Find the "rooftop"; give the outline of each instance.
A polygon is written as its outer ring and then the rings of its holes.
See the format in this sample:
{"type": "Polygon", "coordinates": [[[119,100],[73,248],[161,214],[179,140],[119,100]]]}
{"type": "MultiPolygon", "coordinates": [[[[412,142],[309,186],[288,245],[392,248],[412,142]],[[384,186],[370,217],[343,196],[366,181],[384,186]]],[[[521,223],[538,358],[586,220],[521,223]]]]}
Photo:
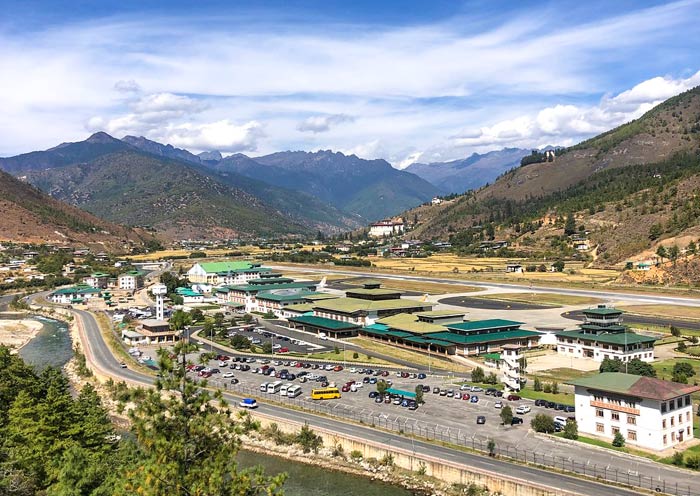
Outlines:
{"type": "Polygon", "coordinates": [[[505,331],[495,333],[479,334],[464,335],[453,333],[447,331],[427,334],[422,337],[431,340],[437,339],[451,342],[456,344],[465,345],[481,343],[494,342],[522,338],[526,338],[540,336],[542,333],[520,329],[515,330],[505,331]]]}
{"type": "Polygon", "coordinates": [[[582,310],[583,313],[592,315],[601,316],[620,315],[624,311],[613,308],[601,306],[596,307],[582,310]]]}
{"type": "Polygon", "coordinates": [[[462,331],[475,331],[497,329],[503,328],[518,327],[524,323],[520,322],[501,319],[486,319],[488,320],[470,321],[446,325],[447,328],[462,331]]]}
{"type": "Polygon", "coordinates": [[[294,279],[283,277],[271,277],[267,278],[252,279],[248,281],[249,284],[260,285],[294,282],[294,279]]]}
{"type": "Polygon", "coordinates": [[[370,295],[372,296],[401,295],[401,291],[388,289],[376,288],[353,288],[346,290],[346,294],[370,295]]]}
{"type": "Polygon", "coordinates": [[[357,324],[349,323],[321,317],[301,315],[303,316],[293,317],[288,319],[290,322],[299,323],[312,326],[336,331],[337,330],[344,330],[355,329],[359,327],[357,324]]]}
{"type": "Polygon", "coordinates": [[[404,299],[380,300],[367,300],[347,297],[345,298],[339,298],[322,301],[315,304],[316,309],[326,310],[345,313],[353,313],[361,311],[372,311],[402,309],[419,308],[432,308],[433,303],[404,299]]]}
{"type": "Polygon", "coordinates": [[[433,324],[428,322],[420,321],[416,314],[408,314],[402,313],[377,320],[377,323],[385,325],[394,330],[401,330],[420,334],[432,332],[441,332],[445,330],[444,326],[433,324]]]}
{"type": "Polygon", "coordinates": [[[304,300],[308,295],[315,294],[312,292],[304,289],[296,291],[291,291],[281,290],[277,292],[271,292],[265,291],[259,292],[256,296],[257,299],[260,299],[280,302],[287,301],[304,300]]]}
{"type": "Polygon", "coordinates": [[[664,401],[700,391],[700,386],[694,386],[653,378],[621,373],[606,372],[590,377],[579,379],[572,382],[573,385],[603,391],[610,392],[642,398],[664,401]]]}
{"type": "Polygon", "coordinates": [[[317,283],[315,282],[295,282],[291,283],[283,283],[263,285],[252,285],[248,284],[240,285],[234,285],[228,286],[228,290],[248,292],[267,291],[282,289],[291,289],[300,288],[298,289],[306,288],[308,289],[316,287],[317,283]]]}
{"type": "Polygon", "coordinates": [[[578,330],[574,330],[572,331],[566,331],[555,333],[558,336],[575,339],[580,339],[609,344],[625,345],[657,341],[654,337],[640,335],[633,332],[619,332],[592,334],[588,334],[578,330]]]}
{"type": "Polygon", "coordinates": [[[421,312],[414,314],[420,317],[435,318],[458,317],[464,317],[465,314],[464,311],[442,309],[444,310],[434,310],[421,312]]]}
{"type": "Polygon", "coordinates": [[[203,270],[208,273],[217,273],[230,271],[234,271],[244,269],[249,269],[253,267],[253,263],[246,261],[227,261],[225,262],[202,262],[198,263],[203,270]]]}

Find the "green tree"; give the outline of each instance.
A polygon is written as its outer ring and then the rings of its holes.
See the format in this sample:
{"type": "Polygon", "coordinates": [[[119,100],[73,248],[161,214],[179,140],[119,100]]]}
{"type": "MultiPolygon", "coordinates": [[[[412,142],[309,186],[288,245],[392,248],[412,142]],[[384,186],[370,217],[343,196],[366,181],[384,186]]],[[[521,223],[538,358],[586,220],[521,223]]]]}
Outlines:
{"type": "Polygon", "coordinates": [[[561,260],[556,260],[552,265],[557,272],[563,272],[565,265],[565,263],[561,260]]]}
{"type": "Polygon", "coordinates": [[[555,429],[554,420],[551,416],[544,414],[537,414],[531,421],[531,426],[534,431],[539,432],[549,433],[554,432],[555,429]]]}
{"type": "Polygon", "coordinates": [[[564,229],[564,233],[566,236],[570,236],[574,234],[575,234],[576,230],[575,218],[572,212],[567,217],[565,223],[564,229]]]}
{"type": "Polygon", "coordinates": [[[673,371],[674,374],[678,373],[683,374],[687,377],[691,377],[695,375],[695,371],[691,363],[685,362],[678,362],[674,364],[673,371]]]}
{"type": "Polygon", "coordinates": [[[563,434],[565,438],[569,439],[574,440],[578,439],[578,432],[577,421],[569,419],[565,424],[563,434]]]}
{"type": "Polygon", "coordinates": [[[680,251],[678,246],[674,244],[670,247],[669,248],[667,254],[668,254],[668,258],[675,264],[680,254],[680,251]]]}
{"type": "Polygon", "coordinates": [[[500,417],[504,425],[511,425],[511,422],[513,418],[513,413],[511,407],[508,405],[504,405],[506,406],[503,406],[500,413],[500,417]]]}
{"type": "Polygon", "coordinates": [[[271,354],[273,350],[272,347],[272,345],[270,341],[264,341],[266,342],[262,343],[261,350],[262,348],[262,353],[267,354],[271,354]]]}
{"type": "Polygon", "coordinates": [[[558,382],[554,381],[551,384],[551,393],[554,394],[558,394],[559,392],[559,387],[558,382]]]}
{"type": "Polygon", "coordinates": [[[682,352],[686,352],[687,348],[687,344],[686,346],[685,341],[682,340],[678,343],[677,350],[677,351],[682,352]]]}
{"type": "Polygon", "coordinates": [[[415,399],[418,404],[423,404],[424,400],[423,394],[424,396],[422,385],[417,385],[414,390],[416,395],[415,399]]]}
{"type": "Polygon", "coordinates": [[[377,392],[381,395],[384,395],[386,391],[389,387],[387,382],[383,380],[379,380],[376,385],[377,392]]]}
{"type": "Polygon", "coordinates": [[[191,318],[191,322],[200,322],[204,320],[204,314],[202,310],[197,308],[194,308],[190,313],[191,318]]]}
{"type": "Polygon", "coordinates": [[[192,318],[190,314],[181,310],[176,310],[172,315],[169,321],[170,328],[174,330],[181,330],[188,326],[192,323],[192,318]]]}
{"type": "Polygon", "coordinates": [[[534,391],[538,391],[536,392],[542,391],[542,385],[541,380],[537,377],[534,378],[533,387],[534,391]]]}
{"type": "Polygon", "coordinates": [[[671,325],[670,328],[671,335],[675,337],[679,337],[681,336],[681,332],[679,328],[673,325],[671,325]]]}
{"type": "Polygon", "coordinates": [[[659,246],[656,251],[656,253],[662,264],[665,257],[666,259],[667,257],[667,252],[665,247],[663,246],[659,246]]]}
{"type": "Polygon", "coordinates": [[[485,378],[484,370],[480,367],[475,367],[471,372],[471,376],[472,382],[481,383],[483,383],[485,378]]]}
{"type": "Polygon", "coordinates": [[[162,375],[157,382],[157,389],[148,391],[143,399],[129,414],[132,424],[132,430],[139,448],[139,456],[128,467],[129,476],[123,478],[117,492],[148,495],[243,494],[249,495],[268,494],[280,495],[284,477],[265,478],[260,469],[239,470],[235,456],[240,446],[237,427],[230,417],[230,412],[220,393],[214,395],[203,389],[186,374],[184,353],[193,351],[192,346],[181,342],[175,345],[173,360],[165,349],[159,350],[159,367],[162,375]],[[218,406],[213,404],[218,399],[218,406]]]}
{"type": "Polygon", "coordinates": [[[304,453],[308,453],[312,451],[316,454],[323,443],[322,437],[314,432],[307,423],[305,423],[295,438],[295,442],[301,446],[304,453]]]}
{"type": "Polygon", "coordinates": [[[251,342],[247,338],[241,335],[237,334],[230,339],[230,343],[233,348],[237,350],[243,350],[250,349],[251,342]]]}
{"type": "Polygon", "coordinates": [[[615,433],[615,435],[612,444],[615,447],[623,447],[625,444],[625,440],[621,433],[619,431],[615,433]]]}

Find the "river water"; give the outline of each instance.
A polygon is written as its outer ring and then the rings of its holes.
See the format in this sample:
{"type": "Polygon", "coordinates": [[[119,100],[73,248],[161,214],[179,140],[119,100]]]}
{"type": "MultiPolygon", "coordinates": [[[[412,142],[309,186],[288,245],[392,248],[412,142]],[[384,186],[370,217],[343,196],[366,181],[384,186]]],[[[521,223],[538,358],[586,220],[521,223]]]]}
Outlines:
{"type": "Polygon", "coordinates": [[[35,337],[19,350],[19,354],[23,359],[27,363],[34,366],[37,371],[41,371],[50,366],[58,368],[62,367],[69,361],[72,356],[72,344],[70,334],[66,323],[56,320],[37,316],[33,318],[43,324],[43,328],[35,337]]]}
{"type": "MultiPolygon", "coordinates": [[[[375,481],[362,477],[295,462],[280,458],[241,450],[238,456],[240,465],[246,467],[261,465],[269,476],[284,472],[288,473],[288,477],[284,485],[285,496],[410,496],[412,493],[402,488],[375,481]]],[[[39,371],[49,366],[61,368],[72,357],[72,345],[68,326],[63,322],[42,317],[33,317],[43,323],[43,329],[19,351],[20,356],[39,371]]]]}
{"type": "Polygon", "coordinates": [[[283,487],[285,496],[410,496],[412,493],[402,488],[358,476],[330,470],[315,466],[292,462],[282,458],[245,451],[241,451],[238,456],[239,464],[244,467],[259,465],[263,467],[266,475],[275,475],[281,472],[286,472],[288,477],[283,487]]]}

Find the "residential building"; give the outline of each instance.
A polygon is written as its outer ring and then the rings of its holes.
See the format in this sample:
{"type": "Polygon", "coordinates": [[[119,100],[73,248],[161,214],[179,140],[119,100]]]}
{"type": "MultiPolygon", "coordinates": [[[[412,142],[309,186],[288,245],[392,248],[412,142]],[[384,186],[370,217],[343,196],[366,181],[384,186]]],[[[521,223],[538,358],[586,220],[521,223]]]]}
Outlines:
{"type": "Polygon", "coordinates": [[[49,295],[49,300],[54,303],[61,304],[75,304],[86,303],[87,301],[100,296],[101,289],[85,285],[76,285],[76,286],[58,289],[49,295]]]}
{"type": "Polygon", "coordinates": [[[624,362],[637,358],[643,361],[650,362],[654,360],[654,337],[637,334],[628,330],[622,323],[622,311],[617,309],[601,305],[583,311],[585,322],[580,325],[580,329],[576,330],[557,332],[557,351],[561,354],[581,358],[591,358],[596,361],[601,362],[606,358],[612,359],[616,358],[624,362]]]}
{"type": "Polygon", "coordinates": [[[90,286],[96,288],[106,289],[108,287],[110,275],[106,273],[99,272],[95,272],[90,275],[83,278],[82,281],[85,285],[90,286]]]}
{"type": "Polygon", "coordinates": [[[602,373],[595,376],[574,381],[576,417],[579,433],[594,436],[611,441],[619,431],[627,445],[659,451],[671,448],[681,449],[693,440],[693,428],[694,410],[690,394],[700,391],[700,386],[687,385],[653,378],[620,373],[602,373]]]}
{"type": "Polygon", "coordinates": [[[374,237],[381,237],[398,235],[403,233],[405,227],[403,221],[399,220],[386,219],[381,221],[373,223],[370,227],[369,236],[374,237]]]}
{"type": "Polygon", "coordinates": [[[118,276],[118,289],[123,290],[134,291],[142,288],[144,284],[144,274],[140,271],[132,270],[134,271],[129,271],[118,276]]]}
{"type": "Polygon", "coordinates": [[[187,304],[204,303],[204,295],[189,288],[185,287],[177,287],[175,293],[183,298],[183,304],[187,304]]]}
{"type": "Polygon", "coordinates": [[[431,204],[434,205],[440,205],[443,201],[443,199],[439,197],[434,197],[433,199],[432,197],[431,204]]]}
{"type": "Polygon", "coordinates": [[[181,331],[171,330],[168,322],[164,320],[152,319],[146,319],[141,321],[136,330],[123,329],[122,334],[122,338],[128,345],[132,346],[142,344],[144,345],[173,343],[179,340],[181,331]]]}
{"type": "Polygon", "coordinates": [[[524,266],[518,263],[511,263],[506,265],[506,272],[511,273],[523,273],[524,271],[524,266]]]}
{"type": "Polygon", "coordinates": [[[293,290],[262,291],[256,295],[257,311],[264,313],[270,312],[274,313],[277,317],[284,317],[283,310],[287,307],[293,305],[308,304],[306,297],[312,295],[319,294],[305,289],[293,290]]]}
{"type": "Polygon", "coordinates": [[[295,282],[291,279],[279,278],[275,281],[270,278],[263,278],[251,280],[246,284],[238,285],[228,285],[217,288],[215,292],[216,301],[220,304],[234,303],[243,305],[246,312],[256,311],[260,311],[256,297],[260,293],[276,293],[283,290],[292,292],[292,290],[299,291],[304,290],[310,293],[315,292],[318,283],[314,282],[295,282]]]}

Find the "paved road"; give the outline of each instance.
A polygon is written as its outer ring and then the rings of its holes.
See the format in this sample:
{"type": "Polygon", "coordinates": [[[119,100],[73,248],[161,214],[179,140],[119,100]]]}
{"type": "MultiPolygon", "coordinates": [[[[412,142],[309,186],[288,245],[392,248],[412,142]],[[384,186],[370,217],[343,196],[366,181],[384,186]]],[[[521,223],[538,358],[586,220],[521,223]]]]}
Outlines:
{"type": "Polygon", "coordinates": [[[530,310],[549,309],[553,308],[552,306],[518,302],[510,302],[491,299],[459,296],[449,297],[438,300],[438,303],[469,308],[489,310],[530,310]]]}
{"type": "MultiPolygon", "coordinates": [[[[651,325],[665,327],[675,326],[679,328],[694,330],[700,330],[700,322],[698,321],[685,320],[674,318],[659,317],[636,315],[625,313],[623,317],[623,322],[629,324],[651,325]]],[[[579,321],[585,320],[582,311],[574,311],[570,312],[562,313],[562,317],[579,321]]]]}
{"type": "MultiPolygon", "coordinates": [[[[631,496],[639,494],[637,491],[614,488],[586,480],[510,463],[497,459],[489,458],[406,438],[402,436],[307,413],[288,409],[277,405],[261,403],[260,412],[279,418],[300,422],[308,422],[311,426],[324,428],[385,444],[388,448],[394,447],[466,465],[473,469],[504,473],[514,477],[587,496],[607,496],[612,495],[631,496]]],[[[122,369],[117,360],[113,357],[100,332],[96,320],[90,313],[83,311],[76,311],[82,322],[84,335],[87,339],[85,350],[86,356],[103,372],[117,379],[122,379],[137,384],[148,386],[154,382],[152,377],[130,369],[122,369]]],[[[228,399],[235,403],[239,398],[227,392],[228,399]]]]}
{"type": "MultiPolygon", "coordinates": [[[[532,287],[527,284],[501,283],[478,281],[467,279],[450,279],[437,277],[396,275],[372,272],[354,272],[332,269],[286,266],[272,266],[273,269],[284,271],[293,271],[312,272],[344,275],[358,277],[362,276],[377,279],[383,279],[420,281],[454,285],[467,285],[487,289],[496,288],[523,291],[533,291],[532,287]]],[[[621,291],[571,289],[555,287],[536,286],[536,292],[541,293],[548,293],[578,296],[594,297],[620,301],[655,304],[669,304],[695,306],[700,306],[700,298],[686,297],[678,297],[661,295],[628,293],[621,291]]]]}

